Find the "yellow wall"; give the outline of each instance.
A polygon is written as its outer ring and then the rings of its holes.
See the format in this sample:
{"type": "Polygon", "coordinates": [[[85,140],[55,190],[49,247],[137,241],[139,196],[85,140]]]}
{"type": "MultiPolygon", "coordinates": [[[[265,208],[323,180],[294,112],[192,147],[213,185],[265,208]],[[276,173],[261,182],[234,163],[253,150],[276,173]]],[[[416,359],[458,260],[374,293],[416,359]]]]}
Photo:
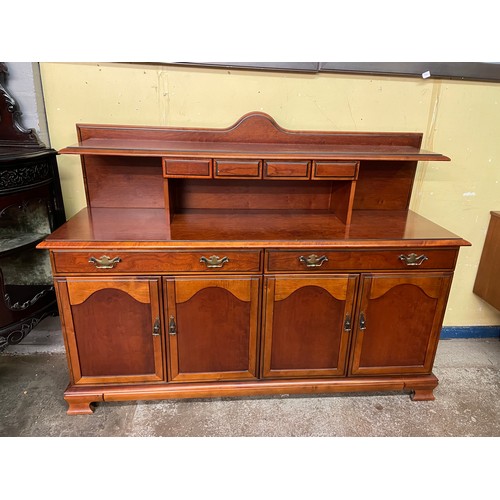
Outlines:
{"type": "MultiPolygon", "coordinates": [[[[452,162],[422,162],[418,169],[411,205],[412,209],[470,241],[474,246],[462,248],[445,319],[445,325],[500,325],[500,313],[474,295],[472,289],[491,211],[500,209],[500,84],[492,83],[409,78],[358,76],[331,74],[310,75],[236,70],[184,68],[164,65],[93,63],[41,63],[41,71],[52,148],[58,149],[77,142],[74,123],[93,123],[227,127],[248,111],[263,111],[273,116],[281,126],[291,129],[366,131],[407,131],[424,133],[423,147],[452,157],[452,162]]],[[[67,217],[71,216],[86,205],[79,160],[75,157],[62,156],[58,158],[67,217]]]]}

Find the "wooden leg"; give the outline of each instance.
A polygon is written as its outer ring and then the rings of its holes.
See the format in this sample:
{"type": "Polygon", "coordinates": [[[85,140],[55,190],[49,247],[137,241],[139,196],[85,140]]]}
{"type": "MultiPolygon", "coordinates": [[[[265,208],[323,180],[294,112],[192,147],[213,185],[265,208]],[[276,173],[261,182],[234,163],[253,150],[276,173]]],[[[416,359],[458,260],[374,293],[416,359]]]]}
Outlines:
{"type": "Polygon", "coordinates": [[[430,389],[416,389],[411,395],[411,399],[414,401],[433,401],[435,400],[435,396],[433,394],[433,390],[432,388],[430,389]]]}
{"type": "Polygon", "coordinates": [[[68,404],[67,415],[85,415],[92,414],[94,410],[91,404],[97,400],[101,400],[99,396],[95,397],[87,396],[66,396],[65,399],[68,404]]]}
{"type": "Polygon", "coordinates": [[[408,377],[405,381],[405,390],[410,391],[410,396],[413,401],[434,401],[435,399],[433,392],[438,385],[439,381],[435,375],[431,373],[428,375],[412,377],[408,377]]]}

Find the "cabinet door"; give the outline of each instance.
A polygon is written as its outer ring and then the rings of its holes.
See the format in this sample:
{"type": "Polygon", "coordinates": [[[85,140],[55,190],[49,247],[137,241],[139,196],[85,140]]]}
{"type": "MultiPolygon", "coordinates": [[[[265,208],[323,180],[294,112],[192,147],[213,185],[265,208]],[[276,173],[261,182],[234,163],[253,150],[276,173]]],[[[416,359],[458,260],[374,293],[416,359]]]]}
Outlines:
{"type": "Polygon", "coordinates": [[[257,342],[259,315],[259,300],[260,278],[249,276],[227,277],[219,278],[176,277],[165,279],[167,310],[166,316],[169,359],[169,375],[171,381],[202,381],[252,379],[257,377],[257,342]]]}
{"type": "Polygon", "coordinates": [[[58,296],[61,307],[61,318],[65,326],[67,347],[73,380],[75,384],[110,383],[125,383],[159,381],[163,380],[162,341],[159,300],[159,279],[130,279],[124,278],[106,279],[74,279],[56,282],[58,296]]]}
{"type": "Polygon", "coordinates": [[[424,273],[417,275],[362,275],[360,298],[353,349],[351,374],[359,375],[429,373],[431,372],[451,281],[451,273],[424,273]]]}
{"type": "Polygon", "coordinates": [[[334,275],[314,276],[307,275],[299,277],[293,276],[268,277],[266,284],[266,292],[264,334],[263,377],[320,377],[345,375],[350,332],[352,323],[354,299],[357,282],[357,275],[334,275]]]}

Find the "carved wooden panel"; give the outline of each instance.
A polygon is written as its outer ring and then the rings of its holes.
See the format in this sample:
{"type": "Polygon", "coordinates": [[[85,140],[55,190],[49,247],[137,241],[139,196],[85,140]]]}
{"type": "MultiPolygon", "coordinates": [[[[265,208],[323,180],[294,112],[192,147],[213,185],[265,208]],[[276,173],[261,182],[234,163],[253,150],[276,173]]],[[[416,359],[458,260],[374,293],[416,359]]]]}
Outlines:
{"type": "Polygon", "coordinates": [[[171,381],[194,381],[227,379],[231,380],[255,378],[257,373],[257,343],[260,277],[226,277],[218,279],[172,278],[165,281],[167,308],[166,320],[168,324],[169,364],[171,381]]]}
{"type": "Polygon", "coordinates": [[[63,306],[62,316],[65,326],[73,375],[76,383],[157,381],[163,379],[162,342],[159,301],[159,282],[155,279],[142,279],[86,280],[68,279],[67,282],[55,282],[58,289],[60,302],[63,306]]]}
{"type": "Polygon", "coordinates": [[[352,361],[352,374],[373,374],[430,373],[434,357],[451,280],[451,273],[413,275],[365,275],[362,280],[361,297],[358,315],[356,322],[356,333],[352,361]]]}
{"type": "Polygon", "coordinates": [[[351,327],[357,279],[356,275],[331,275],[318,277],[314,276],[294,277],[288,276],[268,278],[266,288],[266,303],[264,340],[263,377],[290,377],[337,376],[345,374],[347,353],[351,327]]]}

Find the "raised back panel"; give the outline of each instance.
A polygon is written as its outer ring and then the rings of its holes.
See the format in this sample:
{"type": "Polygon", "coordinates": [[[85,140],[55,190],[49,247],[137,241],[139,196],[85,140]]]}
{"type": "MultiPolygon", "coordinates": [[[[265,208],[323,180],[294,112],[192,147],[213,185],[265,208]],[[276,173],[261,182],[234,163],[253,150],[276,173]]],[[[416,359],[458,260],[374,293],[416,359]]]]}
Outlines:
{"type": "Polygon", "coordinates": [[[417,163],[418,162],[409,161],[361,161],[353,205],[353,210],[408,210],[417,163]]]}
{"type": "MultiPolygon", "coordinates": [[[[77,124],[79,144],[65,148],[62,153],[83,154],[88,203],[92,207],[133,207],[156,208],[165,207],[165,198],[170,219],[177,209],[227,209],[328,210],[335,213],[344,224],[349,224],[352,210],[408,210],[417,160],[448,161],[446,156],[420,150],[422,133],[384,133],[288,130],[281,127],[266,113],[252,112],[242,117],[232,126],[225,128],[203,128],[157,127],[77,124]],[[357,185],[339,185],[331,190],[332,184],[307,181],[270,186],[263,182],[259,186],[246,179],[246,185],[234,183],[224,185],[211,180],[212,185],[192,182],[165,183],[165,195],[160,180],[162,158],[179,159],[186,157],[224,162],[227,157],[241,162],[254,161],[361,161],[357,185]]],[[[205,174],[210,177],[210,168],[205,174]]]]}
{"type": "Polygon", "coordinates": [[[171,189],[174,196],[175,209],[181,211],[185,209],[228,209],[251,210],[266,209],[289,210],[329,210],[332,188],[331,181],[301,182],[294,181],[236,180],[190,180],[170,179],[171,189]]]}
{"type": "Polygon", "coordinates": [[[161,158],[109,156],[99,156],[85,155],[82,161],[88,206],[98,208],[120,208],[124,207],[137,208],[164,208],[163,186],[161,158]]]}
{"type": "Polygon", "coordinates": [[[131,139],[150,141],[186,141],[209,142],[260,143],[297,144],[378,146],[420,148],[422,137],[421,133],[379,133],[287,130],[278,125],[272,117],[264,113],[252,112],[245,115],[230,127],[213,129],[205,128],[157,127],[77,124],[78,137],[81,142],[90,139],[131,139]]]}

